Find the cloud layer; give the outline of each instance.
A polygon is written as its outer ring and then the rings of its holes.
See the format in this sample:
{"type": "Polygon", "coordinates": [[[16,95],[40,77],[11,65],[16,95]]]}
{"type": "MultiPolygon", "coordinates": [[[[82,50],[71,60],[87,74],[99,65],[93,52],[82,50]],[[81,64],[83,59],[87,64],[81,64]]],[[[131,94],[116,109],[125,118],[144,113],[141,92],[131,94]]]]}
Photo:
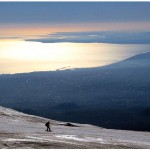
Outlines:
{"type": "Polygon", "coordinates": [[[107,43],[124,44],[150,44],[150,32],[116,32],[111,31],[105,32],[106,31],[102,32],[65,32],[50,34],[43,36],[40,37],[36,39],[26,39],[26,41],[33,41],[45,43],[49,43],[66,42],[83,43],[107,43]]]}

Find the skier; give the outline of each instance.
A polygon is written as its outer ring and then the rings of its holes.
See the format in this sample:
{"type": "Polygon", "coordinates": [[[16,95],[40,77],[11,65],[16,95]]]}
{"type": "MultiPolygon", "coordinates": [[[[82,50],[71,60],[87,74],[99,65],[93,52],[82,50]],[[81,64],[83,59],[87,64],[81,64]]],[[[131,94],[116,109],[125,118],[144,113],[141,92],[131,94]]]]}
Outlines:
{"type": "Polygon", "coordinates": [[[48,128],[47,129],[46,131],[52,132],[50,128],[50,122],[48,122],[44,125],[48,128]]]}

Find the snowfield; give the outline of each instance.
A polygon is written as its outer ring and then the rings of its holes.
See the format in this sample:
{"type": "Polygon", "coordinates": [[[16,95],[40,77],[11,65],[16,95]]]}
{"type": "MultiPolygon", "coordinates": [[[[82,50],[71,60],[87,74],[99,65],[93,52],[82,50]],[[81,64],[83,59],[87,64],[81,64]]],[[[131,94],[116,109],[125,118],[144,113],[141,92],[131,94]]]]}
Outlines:
{"type": "Polygon", "coordinates": [[[119,130],[107,129],[94,126],[86,124],[78,124],[72,123],[76,127],[66,126],[66,122],[62,122],[51,120],[44,118],[25,114],[8,108],[0,107],[0,148],[58,148],[71,148],[110,148],[150,148],[150,133],[148,132],[127,131],[123,130],[119,130]],[[54,132],[46,132],[45,129],[46,129],[45,124],[47,121],[51,121],[51,130],[54,132]]]}

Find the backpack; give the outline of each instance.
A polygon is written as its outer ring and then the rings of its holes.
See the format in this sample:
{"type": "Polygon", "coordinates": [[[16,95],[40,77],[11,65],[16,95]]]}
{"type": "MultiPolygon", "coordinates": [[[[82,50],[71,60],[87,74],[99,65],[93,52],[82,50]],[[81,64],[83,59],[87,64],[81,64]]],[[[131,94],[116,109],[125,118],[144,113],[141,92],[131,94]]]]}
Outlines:
{"type": "Polygon", "coordinates": [[[47,127],[49,123],[47,123],[49,122],[45,123],[46,128],[47,127]]]}

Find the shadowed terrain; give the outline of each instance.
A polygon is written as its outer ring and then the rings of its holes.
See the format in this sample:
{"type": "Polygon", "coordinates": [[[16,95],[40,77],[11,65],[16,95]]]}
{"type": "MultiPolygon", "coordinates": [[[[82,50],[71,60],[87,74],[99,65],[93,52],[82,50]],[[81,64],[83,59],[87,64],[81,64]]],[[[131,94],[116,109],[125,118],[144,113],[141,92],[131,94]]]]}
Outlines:
{"type": "Polygon", "coordinates": [[[92,68],[86,68],[80,69],[43,72],[37,72],[7,75],[0,75],[0,105],[10,107],[22,111],[26,113],[63,121],[67,121],[92,124],[107,128],[122,129],[133,130],[150,131],[150,76],[150,53],[144,53],[114,64],[102,67],[92,68]]]}

